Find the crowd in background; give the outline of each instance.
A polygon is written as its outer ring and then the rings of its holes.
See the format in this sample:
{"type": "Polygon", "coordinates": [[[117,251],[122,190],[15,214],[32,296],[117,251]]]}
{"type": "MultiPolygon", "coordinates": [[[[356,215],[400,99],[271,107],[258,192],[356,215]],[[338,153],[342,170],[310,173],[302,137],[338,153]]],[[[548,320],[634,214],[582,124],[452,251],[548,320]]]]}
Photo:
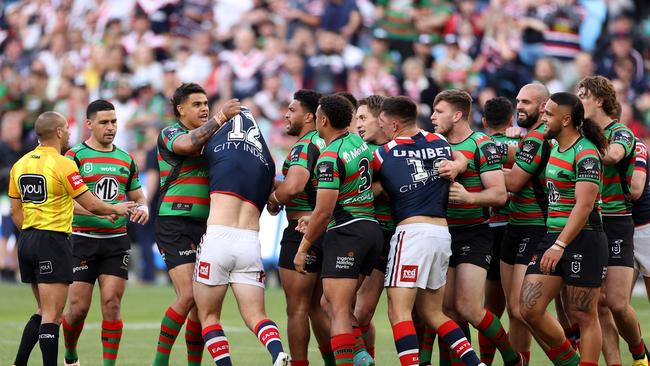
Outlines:
{"type": "MultiPolygon", "coordinates": [[[[475,97],[475,128],[480,129],[481,105],[496,95],[513,99],[521,86],[534,80],[546,85],[551,92],[572,91],[579,79],[597,73],[612,79],[621,105],[621,120],[641,138],[647,137],[650,124],[650,89],[647,82],[650,69],[650,8],[641,0],[225,0],[0,0],[0,193],[5,201],[8,173],[13,162],[37,144],[32,125],[39,114],[49,109],[64,113],[72,130],[71,145],[83,141],[89,132],[84,125],[86,104],[101,97],[114,103],[120,128],[114,143],[133,154],[149,191],[156,190],[156,140],[160,129],[175,121],[169,98],[180,82],[197,82],[206,89],[214,113],[226,99],[235,97],[252,110],[279,165],[294,140],[284,134],[284,113],[294,91],[305,87],[325,93],[348,91],[358,98],[372,94],[409,96],[419,104],[420,121],[425,128],[436,92],[448,88],[465,88],[475,97]]],[[[150,226],[137,231],[139,242],[150,242],[150,226]]],[[[153,269],[145,269],[142,278],[152,280],[153,269]]],[[[0,203],[6,218],[7,202],[0,203]]],[[[6,259],[0,251],[0,262],[6,259]]]]}

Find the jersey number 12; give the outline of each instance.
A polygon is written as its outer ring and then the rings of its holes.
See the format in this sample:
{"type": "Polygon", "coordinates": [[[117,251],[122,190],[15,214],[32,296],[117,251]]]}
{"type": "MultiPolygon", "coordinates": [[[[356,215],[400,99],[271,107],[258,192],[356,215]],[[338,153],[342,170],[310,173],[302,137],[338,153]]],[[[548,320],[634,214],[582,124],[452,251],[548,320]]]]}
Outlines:
{"type": "Polygon", "coordinates": [[[247,131],[243,131],[243,121],[241,115],[236,115],[232,120],[232,128],[228,135],[228,140],[244,141],[259,150],[262,150],[262,145],[259,139],[260,135],[260,131],[255,121],[252,120],[253,125],[249,127],[247,131]]]}

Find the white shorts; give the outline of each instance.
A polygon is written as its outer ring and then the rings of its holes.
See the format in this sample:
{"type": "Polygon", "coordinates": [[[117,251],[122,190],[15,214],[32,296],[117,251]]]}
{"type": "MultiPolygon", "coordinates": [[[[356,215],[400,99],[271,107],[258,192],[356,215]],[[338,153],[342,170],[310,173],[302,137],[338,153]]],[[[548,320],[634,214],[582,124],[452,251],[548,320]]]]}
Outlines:
{"type": "Polygon", "coordinates": [[[634,244],[634,257],[639,270],[640,274],[645,277],[650,277],[650,224],[646,224],[635,228],[633,240],[634,244]]]}
{"type": "Polygon", "coordinates": [[[384,287],[420,288],[436,290],[445,285],[449,259],[452,255],[451,246],[451,237],[447,227],[423,223],[398,225],[394,234],[391,239],[386,273],[384,283],[384,287]]]}
{"type": "Polygon", "coordinates": [[[261,255],[261,245],[257,231],[247,230],[217,225],[209,225],[196,254],[196,262],[194,276],[194,281],[208,285],[226,285],[232,283],[250,284],[264,288],[264,281],[265,275],[261,255]]]}

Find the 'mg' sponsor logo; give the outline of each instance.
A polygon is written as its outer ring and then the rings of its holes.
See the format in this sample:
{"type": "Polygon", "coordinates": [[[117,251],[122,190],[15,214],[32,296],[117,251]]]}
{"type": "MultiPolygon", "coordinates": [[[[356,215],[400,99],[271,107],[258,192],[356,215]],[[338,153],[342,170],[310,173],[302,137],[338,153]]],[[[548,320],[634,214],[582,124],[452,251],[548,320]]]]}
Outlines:
{"type": "Polygon", "coordinates": [[[97,197],[106,202],[110,202],[116,199],[119,192],[119,183],[115,177],[111,176],[104,176],[95,184],[94,188],[94,192],[97,197]]]}

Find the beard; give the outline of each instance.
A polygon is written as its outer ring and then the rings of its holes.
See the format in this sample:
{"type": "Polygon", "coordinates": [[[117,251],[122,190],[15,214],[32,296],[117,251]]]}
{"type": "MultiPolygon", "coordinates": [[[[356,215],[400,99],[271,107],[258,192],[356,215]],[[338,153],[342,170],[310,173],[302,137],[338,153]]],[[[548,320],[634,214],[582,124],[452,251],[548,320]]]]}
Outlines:
{"type": "Polygon", "coordinates": [[[525,116],[526,114],[526,119],[522,120],[518,120],[517,123],[520,127],[527,128],[528,128],[532,126],[538,121],[540,113],[537,111],[530,115],[524,112],[525,116]]]}
{"type": "Polygon", "coordinates": [[[290,123],[288,128],[287,131],[287,135],[292,136],[299,136],[303,126],[301,126],[298,124],[290,123]]]}

